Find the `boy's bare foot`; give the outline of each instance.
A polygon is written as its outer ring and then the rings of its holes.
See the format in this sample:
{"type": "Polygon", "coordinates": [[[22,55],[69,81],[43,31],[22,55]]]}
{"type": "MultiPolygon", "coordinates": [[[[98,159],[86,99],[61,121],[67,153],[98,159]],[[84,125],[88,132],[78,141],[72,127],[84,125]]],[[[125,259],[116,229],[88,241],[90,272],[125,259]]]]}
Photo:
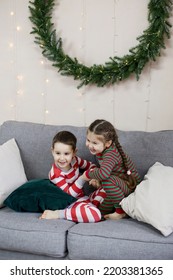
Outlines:
{"type": "Polygon", "coordinates": [[[51,210],[45,210],[41,216],[40,215],[39,219],[58,219],[59,217],[59,213],[58,215],[59,211],[60,210],[53,210],[55,211],[51,210]]]}
{"type": "Polygon", "coordinates": [[[126,217],[126,213],[122,213],[120,214],[116,212],[113,213],[105,215],[104,216],[105,219],[118,220],[123,218],[126,217]]]}

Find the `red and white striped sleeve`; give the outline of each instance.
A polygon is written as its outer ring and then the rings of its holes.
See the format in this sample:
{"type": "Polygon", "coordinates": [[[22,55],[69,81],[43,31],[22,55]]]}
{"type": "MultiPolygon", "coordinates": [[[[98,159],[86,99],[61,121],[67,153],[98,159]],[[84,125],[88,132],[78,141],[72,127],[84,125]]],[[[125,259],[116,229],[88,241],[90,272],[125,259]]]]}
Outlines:
{"type": "Polygon", "coordinates": [[[63,191],[67,193],[68,191],[68,185],[66,181],[64,176],[61,174],[61,170],[57,168],[55,164],[54,163],[49,173],[49,180],[58,187],[62,189],[63,191]]]}
{"type": "Polygon", "coordinates": [[[86,182],[81,179],[82,178],[78,178],[74,183],[72,182],[68,184],[67,182],[67,178],[65,176],[61,171],[59,168],[57,168],[55,164],[54,164],[51,169],[49,173],[49,177],[50,181],[65,192],[71,195],[71,196],[79,198],[84,196],[83,190],[82,190],[84,182],[86,182]]]}
{"type": "Polygon", "coordinates": [[[76,157],[78,162],[79,168],[86,170],[93,168],[97,167],[96,166],[95,164],[89,161],[83,159],[79,157],[76,157]]]}

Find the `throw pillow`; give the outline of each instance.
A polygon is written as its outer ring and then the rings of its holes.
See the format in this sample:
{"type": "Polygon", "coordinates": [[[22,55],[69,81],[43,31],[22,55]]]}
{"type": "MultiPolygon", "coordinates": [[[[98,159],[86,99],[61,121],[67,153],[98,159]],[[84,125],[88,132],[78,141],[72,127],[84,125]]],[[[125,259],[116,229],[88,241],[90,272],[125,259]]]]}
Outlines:
{"type": "Polygon", "coordinates": [[[10,139],[10,140],[0,146],[0,207],[4,207],[3,202],[10,193],[15,189],[19,187],[19,186],[27,181],[23,165],[21,158],[19,149],[16,143],[15,139],[10,139]]]}
{"type": "Polygon", "coordinates": [[[27,182],[12,192],[7,198],[4,202],[5,205],[14,210],[20,212],[42,212],[47,209],[54,210],[63,209],[65,208],[76,200],[77,199],[68,194],[64,192],[47,179],[34,179],[36,180],[31,180],[27,182]]]}
{"type": "Polygon", "coordinates": [[[151,225],[157,229],[165,236],[170,235],[173,231],[173,205],[172,201],[173,193],[173,167],[165,166],[158,162],[156,162],[148,171],[143,180],[137,187],[134,193],[125,198],[121,201],[121,205],[124,211],[131,217],[140,221],[146,222],[151,225]]]}

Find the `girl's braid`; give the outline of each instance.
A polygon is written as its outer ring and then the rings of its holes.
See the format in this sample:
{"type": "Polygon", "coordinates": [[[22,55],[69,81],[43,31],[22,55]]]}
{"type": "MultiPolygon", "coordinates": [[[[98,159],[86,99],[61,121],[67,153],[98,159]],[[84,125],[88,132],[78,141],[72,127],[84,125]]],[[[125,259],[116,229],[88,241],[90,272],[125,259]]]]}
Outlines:
{"type": "Polygon", "coordinates": [[[125,177],[126,177],[125,179],[129,182],[128,187],[132,190],[134,190],[135,189],[137,184],[136,180],[129,169],[127,160],[127,156],[126,156],[122,147],[118,139],[118,137],[116,134],[115,140],[115,144],[122,158],[124,167],[125,167],[126,172],[125,177]]]}

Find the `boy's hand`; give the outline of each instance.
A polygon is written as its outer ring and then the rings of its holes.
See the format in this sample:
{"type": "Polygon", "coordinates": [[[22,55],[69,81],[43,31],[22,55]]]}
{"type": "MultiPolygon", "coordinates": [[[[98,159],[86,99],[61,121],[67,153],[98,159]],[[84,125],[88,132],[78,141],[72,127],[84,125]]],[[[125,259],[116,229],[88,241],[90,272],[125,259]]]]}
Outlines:
{"type": "Polygon", "coordinates": [[[92,179],[89,181],[89,185],[92,185],[94,187],[99,188],[101,185],[100,181],[96,179],[92,179]]]}
{"type": "Polygon", "coordinates": [[[81,176],[83,180],[87,181],[91,181],[90,180],[85,174],[87,172],[84,172],[81,176]]]}

